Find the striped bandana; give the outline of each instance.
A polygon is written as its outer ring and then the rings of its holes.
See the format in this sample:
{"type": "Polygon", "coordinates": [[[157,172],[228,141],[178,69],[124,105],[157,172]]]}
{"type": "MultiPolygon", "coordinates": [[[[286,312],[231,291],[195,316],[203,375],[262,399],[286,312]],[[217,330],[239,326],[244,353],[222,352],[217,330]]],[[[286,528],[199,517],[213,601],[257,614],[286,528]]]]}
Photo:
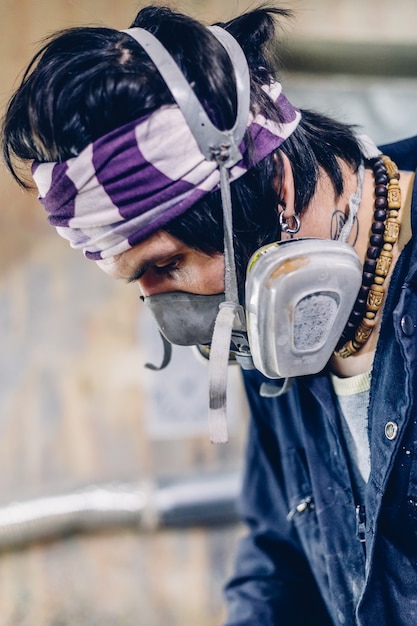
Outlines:
{"type": "MultiPolygon", "coordinates": [[[[204,157],[180,109],[175,105],[167,105],[154,112],[114,130],[90,144],[77,156],[61,163],[33,163],[32,174],[39,191],[39,199],[49,215],[48,220],[57,230],[58,234],[69,240],[72,247],[82,249],[86,257],[96,260],[112,257],[125,251],[165,226],[169,222],[185,212],[205,195],[219,188],[220,175],[217,163],[204,157]]],[[[266,119],[262,114],[250,115],[247,126],[252,142],[250,154],[244,142],[240,147],[243,159],[230,169],[230,182],[236,180],[281,145],[297,126],[301,116],[299,110],[292,106],[283,94],[281,84],[275,82],[264,88],[281,112],[283,121],[279,123],[266,119]]]]}

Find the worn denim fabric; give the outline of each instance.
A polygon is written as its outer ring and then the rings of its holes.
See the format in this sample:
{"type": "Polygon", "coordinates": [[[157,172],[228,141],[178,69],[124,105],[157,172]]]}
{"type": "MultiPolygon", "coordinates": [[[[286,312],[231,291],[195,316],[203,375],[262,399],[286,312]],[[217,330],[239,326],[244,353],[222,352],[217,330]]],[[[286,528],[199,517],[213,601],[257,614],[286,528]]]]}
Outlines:
{"type": "MultiPolygon", "coordinates": [[[[256,370],[243,373],[252,416],[249,430],[245,474],[241,498],[242,515],[250,531],[240,543],[234,576],[225,589],[230,611],[226,626],[329,626],[416,626],[417,622],[417,328],[417,236],[402,251],[391,280],[373,369],[369,410],[369,431],[371,455],[371,472],[363,503],[353,491],[346,451],[340,434],[332,387],[325,372],[298,379],[290,390],[281,397],[266,398],[259,396],[259,386],[266,380],[256,370]]],[[[417,137],[382,148],[404,169],[414,171],[417,167],[417,137]]],[[[412,205],[413,232],[417,233],[417,187],[415,183],[412,205]]]]}

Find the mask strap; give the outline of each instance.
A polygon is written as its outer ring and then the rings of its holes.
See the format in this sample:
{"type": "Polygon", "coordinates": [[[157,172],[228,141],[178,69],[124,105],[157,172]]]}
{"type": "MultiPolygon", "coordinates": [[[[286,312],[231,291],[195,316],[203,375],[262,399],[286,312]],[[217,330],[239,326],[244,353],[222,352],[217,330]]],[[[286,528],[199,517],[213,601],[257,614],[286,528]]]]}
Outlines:
{"type": "Polygon", "coordinates": [[[216,319],[210,351],[209,366],[209,427],[210,441],[213,443],[224,443],[228,441],[227,420],[227,381],[229,354],[232,330],[236,315],[236,306],[233,302],[227,301],[219,305],[219,312],[216,319]]]}
{"type": "Polygon", "coordinates": [[[155,365],[151,363],[146,363],[144,367],[153,371],[160,371],[166,368],[169,363],[170,363],[172,354],[172,344],[165,338],[161,332],[159,332],[161,338],[163,343],[163,356],[162,361],[160,366],[155,365]]]}
{"type": "Polygon", "coordinates": [[[353,225],[357,215],[362,197],[363,184],[365,168],[362,160],[358,168],[357,175],[357,190],[349,197],[349,211],[347,219],[337,240],[346,244],[353,227],[353,225]]]}
{"type": "Polygon", "coordinates": [[[239,303],[234,251],[233,237],[232,209],[229,176],[229,171],[223,163],[219,163],[221,192],[223,212],[224,230],[225,295],[226,301],[219,305],[219,312],[216,318],[211,345],[209,365],[209,426],[210,440],[214,443],[224,443],[228,441],[227,424],[227,376],[232,329],[245,330],[245,319],[243,307],[239,303]]]}
{"type": "MultiPolygon", "coordinates": [[[[219,167],[224,229],[225,297],[226,301],[219,306],[219,312],[216,319],[211,345],[209,365],[209,427],[210,439],[212,443],[224,443],[228,441],[227,422],[227,378],[231,338],[233,329],[245,330],[245,317],[243,308],[239,303],[233,237],[232,205],[230,188],[229,169],[232,165],[228,156],[228,147],[221,145],[211,151],[219,167]]],[[[242,110],[246,110],[249,117],[250,93],[249,75],[246,60],[240,48],[233,38],[223,29],[216,27],[211,27],[212,32],[225,47],[232,60],[235,70],[238,100],[238,114],[235,124],[237,126],[239,114],[242,110]],[[243,58],[247,73],[245,77],[246,82],[239,88],[239,74],[236,70],[236,60],[233,56],[233,50],[238,50],[243,58]],[[228,45],[230,43],[228,38],[232,39],[232,51],[228,45]],[[225,43],[223,34],[228,36],[225,43]]],[[[237,62],[242,66],[242,60],[238,58],[237,62]]]]}
{"type": "Polygon", "coordinates": [[[210,402],[209,419],[210,440],[214,442],[226,442],[228,438],[226,418],[227,369],[228,365],[232,328],[244,330],[244,311],[239,303],[234,252],[231,195],[230,190],[229,169],[241,160],[242,156],[239,149],[249,121],[250,111],[250,78],[248,65],[242,49],[232,35],[220,27],[215,26],[208,28],[229,54],[234,70],[237,98],[237,113],[235,123],[230,130],[221,130],[214,126],[190,85],[175,61],[157,38],[144,29],[134,28],[123,31],[135,39],[143,48],[154,63],[182,112],[205,158],[217,162],[220,174],[220,185],[224,222],[224,249],[226,302],[221,305],[216,320],[211,347],[209,374],[209,398],[210,402]]]}
{"type": "MultiPolygon", "coordinates": [[[[357,175],[358,185],[355,193],[350,196],[349,201],[349,212],[347,220],[340,233],[338,240],[344,243],[346,243],[352,230],[355,219],[357,215],[362,197],[362,193],[365,169],[363,159],[357,171],[357,175]]],[[[360,149],[365,159],[369,160],[370,159],[377,158],[381,153],[381,152],[374,142],[366,134],[362,134],[357,137],[360,149]]]]}
{"type": "Polygon", "coordinates": [[[145,51],[154,63],[184,116],[197,142],[201,151],[207,160],[214,160],[213,150],[225,148],[227,152],[226,167],[233,167],[242,157],[238,147],[243,139],[248,123],[250,111],[250,84],[249,71],[245,56],[239,45],[232,35],[220,27],[209,27],[210,32],[216,37],[226,50],[230,57],[234,68],[237,94],[237,113],[235,122],[232,128],[227,130],[220,130],[211,121],[188,81],[175,61],[160,41],[147,30],[140,28],[132,28],[121,31],[132,37],[145,51]]]}

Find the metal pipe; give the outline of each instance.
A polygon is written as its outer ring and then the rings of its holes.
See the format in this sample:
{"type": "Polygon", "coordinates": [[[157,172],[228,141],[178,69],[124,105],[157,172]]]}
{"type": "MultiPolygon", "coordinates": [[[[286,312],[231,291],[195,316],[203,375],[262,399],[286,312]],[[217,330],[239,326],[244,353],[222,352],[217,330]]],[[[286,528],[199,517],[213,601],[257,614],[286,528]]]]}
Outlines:
{"type": "Polygon", "coordinates": [[[120,526],[130,526],[147,531],[165,527],[206,526],[217,524],[229,524],[238,522],[236,502],[240,486],[240,478],[237,473],[194,477],[188,480],[167,482],[154,485],[146,483],[116,483],[92,485],[57,495],[48,495],[22,501],[13,502],[0,507],[0,548],[6,548],[30,543],[73,533],[120,526]]]}

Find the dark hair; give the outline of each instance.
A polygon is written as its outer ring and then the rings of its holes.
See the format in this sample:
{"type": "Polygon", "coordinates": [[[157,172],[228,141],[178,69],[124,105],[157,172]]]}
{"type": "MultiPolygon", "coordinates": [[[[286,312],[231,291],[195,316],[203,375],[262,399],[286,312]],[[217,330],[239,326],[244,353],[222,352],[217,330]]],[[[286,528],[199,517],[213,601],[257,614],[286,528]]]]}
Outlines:
{"type": "MultiPolygon", "coordinates": [[[[20,166],[27,161],[62,161],[79,153],[86,145],[115,128],[173,101],[172,96],[148,55],[129,35],[109,28],[93,27],[76,27],[59,32],[47,39],[30,64],[18,89],[10,101],[3,123],[2,141],[4,161],[15,178],[22,186],[27,186],[20,166]]],[[[163,7],[150,6],[141,10],[131,26],[147,29],[159,39],[177,62],[213,121],[220,128],[232,127],[235,118],[236,96],[230,59],[222,46],[202,24],[192,18],[163,7]]],[[[343,192],[343,180],[338,160],[343,158],[355,171],[360,161],[360,150],[351,128],[312,112],[303,111],[302,120],[294,133],[279,149],[289,157],[293,170],[296,188],[296,211],[301,214],[313,196],[321,167],[329,174],[337,196],[343,192]]],[[[282,161],[279,150],[232,184],[232,194],[237,270],[242,283],[248,258],[259,246],[280,238],[277,208],[283,173],[282,161]]],[[[292,13],[285,9],[264,6],[244,14],[222,25],[238,40],[247,57],[251,76],[251,100],[267,117],[280,121],[280,113],[261,89],[275,74],[275,63],[271,48],[274,42],[276,17],[287,18],[292,13]]],[[[222,211],[219,193],[215,192],[205,197],[184,214],[168,224],[166,230],[189,245],[207,252],[223,251],[222,211]]]]}

